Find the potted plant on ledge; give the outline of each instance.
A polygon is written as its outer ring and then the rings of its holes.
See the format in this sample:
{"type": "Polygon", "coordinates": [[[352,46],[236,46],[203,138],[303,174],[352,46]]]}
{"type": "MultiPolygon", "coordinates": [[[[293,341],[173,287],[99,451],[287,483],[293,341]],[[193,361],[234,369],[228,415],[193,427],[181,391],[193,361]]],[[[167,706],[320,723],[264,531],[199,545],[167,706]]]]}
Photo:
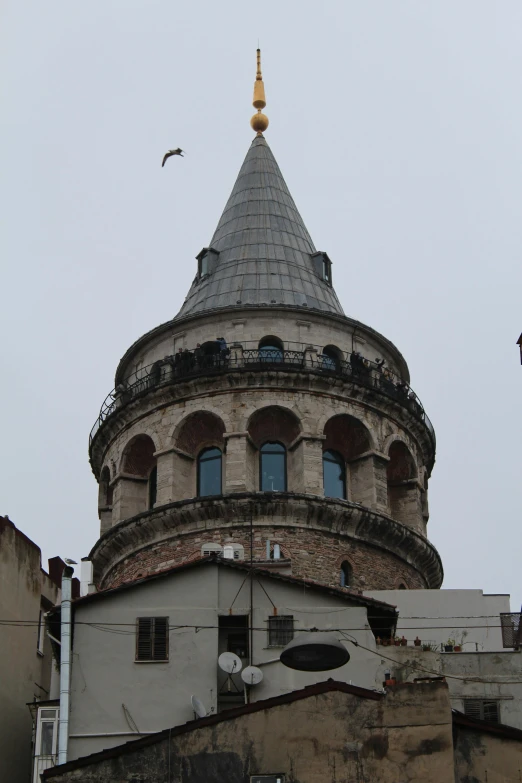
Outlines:
{"type": "Polygon", "coordinates": [[[444,651],[447,652],[453,652],[454,650],[455,643],[455,639],[449,638],[448,639],[444,645],[444,651]]]}

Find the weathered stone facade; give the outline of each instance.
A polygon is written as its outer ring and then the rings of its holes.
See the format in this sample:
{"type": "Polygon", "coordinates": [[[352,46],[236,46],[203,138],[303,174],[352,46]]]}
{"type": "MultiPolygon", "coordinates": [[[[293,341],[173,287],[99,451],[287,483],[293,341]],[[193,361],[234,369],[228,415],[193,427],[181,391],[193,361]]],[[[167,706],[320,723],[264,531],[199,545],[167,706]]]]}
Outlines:
{"type": "Polygon", "coordinates": [[[61,783],[107,783],[118,780],[138,780],[142,783],[155,783],[160,780],[186,780],[204,783],[224,780],[241,783],[257,775],[276,775],[289,783],[305,783],[379,781],[383,783],[400,783],[405,780],[432,783],[453,779],[454,752],[452,734],[452,717],[447,687],[444,683],[406,684],[391,689],[384,694],[331,681],[208,717],[48,770],[43,778],[61,783]]]}
{"type": "Polygon", "coordinates": [[[201,555],[203,544],[240,544],[245,557],[250,557],[250,527],[254,527],[254,561],[266,560],[266,540],[280,544],[293,575],[329,584],[339,584],[339,562],[350,562],[355,586],[368,589],[440,587],[443,571],[437,554],[427,539],[427,487],[435,456],[435,436],[430,422],[410,388],[407,362],[389,340],[368,327],[343,315],[331,285],[331,271],[323,278],[306,231],[263,139],[252,146],[243,168],[250,184],[236,188],[225,213],[240,203],[234,234],[247,244],[242,257],[250,257],[252,229],[240,224],[266,201],[256,228],[272,261],[253,261],[248,303],[243,303],[238,289],[236,305],[216,306],[222,286],[235,286],[220,267],[219,253],[236,253],[222,221],[215,235],[221,237],[209,274],[199,271],[190,295],[181,315],[140,338],[125,354],[116,372],[116,390],[109,397],[91,436],[90,453],[93,470],[100,483],[99,510],[102,537],[91,553],[96,584],[105,588],[201,555]],[[275,442],[283,446],[285,463],[284,491],[276,498],[261,485],[261,446],[275,442]],[[198,457],[207,449],[220,450],[220,484],[211,498],[200,498],[198,457]],[[291,209],[296,235],[276,239],[275,224],[269,229],[265,219],[283,209],[267,183],[285,193],[284,203],[291,209]],[[324,496],[323,453],[336,454],[345,486],[338,499],[324,496]],[[265,299],[263,275],[281,275],[281,286],[291,283],[293,304],[265,299]],[[297,274],[297,258],[316,282],[315,301],[322,304],[314,309],[294,304],[302,289],[303,306],[313,290],[297,274]],[[277,261],[297,240],[300,251],[283,276],[277,261]],[[216,335],[224,336],[228,348],[220,353],[216,335]]]}

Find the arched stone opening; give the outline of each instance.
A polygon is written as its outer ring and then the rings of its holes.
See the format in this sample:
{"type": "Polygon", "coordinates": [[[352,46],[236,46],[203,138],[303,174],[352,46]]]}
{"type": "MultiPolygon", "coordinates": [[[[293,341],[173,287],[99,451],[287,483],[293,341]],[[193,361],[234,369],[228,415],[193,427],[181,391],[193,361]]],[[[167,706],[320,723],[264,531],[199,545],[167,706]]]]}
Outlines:
{"type": "Polygon", "coordinates": [[[195,411],[187,416],[176,428],[173,439],[173,449],[160,458],[160,471],[164,465],[165,485],[159,494],[162,503],[202,495],[222,494],[222,478],[225,471],[224,457],[225,449],[225,424],[219,416],[209,411],[195,411]]]}
{"type": "Polygon", "coordinates": [[[157,463],[155,455],[156,447],[151,437],[145,434],[138,434],[131,439],[124,448],[121,460],[120,472],[114,485],[113,524],[117,522],[152,508],[156,501],[157,487],[157,463]]]}
{"type": "Polygon", "coordinates": [[[341,564],[340,569],[340,586],[347,588],[353,587],[353,568],[348,560],[344,560],[341,564]]]}
{"type": "Polygon", "coordinates": [[[189,415],[181,422],[176,431],[174,437],[174,444],[178,449],[195,458],[202,449],[211,447],[224,448],[224,440],[225,426],[221,418],[215,414],[207,411],[197,411],[189,415]]]}
{"type": "Polygon", "coordinates": [[[340,369],[344,358],[343,352],[337,346],[329,344],[322,349],[321,359],[322,363],[322,368],[325,370],[336,371],[340,369]]]}
{"type": "Polygon", "coordinates": [[[407,446],[402,441],[396,440],[391,443],[388,453],[389,457],[387,468],[387,481],[388,509],[391,516],[398,521],[415,529],[420,529],[422,525],[422,515],[421,492],[419,483],[417,466],[413,457],[407,446]]]}
{"type": "Polygon", "coordinates": [[[246,469],[256,472],[256,464],[258,474],[256,488],[262,491],[301,491],[303,484],[303,464],[302,445],[297,441],[301,431],[301,424],[296,415],[288,409],[277,406],[268,406],[255,412],[250,418],[247,428],[253,450],[250,454],[250,463],[246,469]]]}
{"type": "MultiPolygon", "coordinates": [[[[364,424],[354,417],[347,414],[341,414],[331,418],[327,421],[324,429],[323,454],[323,461],[329,454],[340,455],[344,461],[345,475],[345,484],[344,495],[347,499],[373,507],[377,507],[377,490],[378,480],[375,456],[372,451],[372,440],[370,432],[364,424]]],[[[324,492],[328,497],[329,489],[327,475],[323,466],[324,484],[324,492]]],[[[336,493],[335,497],[341,496],[336,493]]]]}
{"type": "Polygon", "coordinates": [[[111,482],[110,468],[107,464],[101,471],[99,482],[98,507],[98,513],[100,521],[100,530],[102,534],[112,526],[113,489],[111,482]]]}

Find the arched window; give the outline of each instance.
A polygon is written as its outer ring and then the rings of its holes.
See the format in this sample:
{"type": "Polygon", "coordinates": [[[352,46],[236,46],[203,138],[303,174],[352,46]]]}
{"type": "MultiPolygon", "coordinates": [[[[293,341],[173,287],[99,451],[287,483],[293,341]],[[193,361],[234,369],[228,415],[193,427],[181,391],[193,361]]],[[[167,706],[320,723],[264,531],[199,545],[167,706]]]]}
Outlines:
{"type": "Polygon", "coordinates": [[[155,505],[157,498],[157,466],[154,466],[149,475],[148,486],[148,508],[153,509],[155,505]]]}
{"type": "Polygon", "coordinates": [[[324,493],[326,497],[346,499],[346,474],[344,458],[337,452],[332,450],[328,450],[323,453],[323,477],[324,493]]]}
{"type": "Polygon", "coordinates": [[[199,454],[197,467],[198,479],[197,493],[199,497],[222,494],[222,453],[219,448],[213,447],[205,449],[199,454]]]}
{"type": "Polygon", "coordinates": [[[401,582],[399,585],[398,589],[400,590],[404,590],[408,589],[406,585],[407,584],[405,584],[401,582]]]}
{"type": "Polygon", "coordinates": [[[269,336],[262,339],[259,343],[259,359],[264,362],[268,363],[273,362],[283,362],[284,350],[282,341],[278,338],[273,336],[269,336]]]}
{"type": "Polygon", "coordinates": [[[286,475],[286,449],[280,442],[266,442],[261,446],[260,453],[260,487],[261,491],[286,491],[287,486],[286,475]]]}
{"type": "Polygon", "coordinates": [[[340,583],[341,587],[351,587],[353,580],[353,574],[351,566],[348,561],[344,561],[341,565],[340,574],[340,583]]]}
{"type": "Polygon", "coordinates": [[[323,348],[321,356],[322,367],[324,370],[335,371],[340,369],[343,358],[343,355],[339,348],[333,345],[328,345],[323,348]]]}
{"type": "Polygon", "coordinates": [[[101,473],[99,485],[99,501],[98,503],[99,507],[103,507],[112,506],[113,500],[113,488],[110,483],[111,480],[109,467],[105,466],[101,473]]]}

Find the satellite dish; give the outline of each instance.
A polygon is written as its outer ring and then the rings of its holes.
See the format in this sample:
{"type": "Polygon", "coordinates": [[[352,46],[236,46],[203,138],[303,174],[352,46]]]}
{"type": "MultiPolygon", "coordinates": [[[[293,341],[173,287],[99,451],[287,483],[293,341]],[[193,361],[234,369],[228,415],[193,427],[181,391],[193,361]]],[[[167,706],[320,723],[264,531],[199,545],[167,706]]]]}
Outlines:
{"type": "Polygon", "coordinates": [[[193,694],[191,697],[191,702],[192,708],[195,714],[200,718],[207,717],[207,711],[203,703],[193,694]]]}
{"type": "Polygon", "coordinates": [[[259,667],[253,666],[248,666],[242,671],[241,676],[242,680],[248,685],[253,686],[258,684],[262,682],[263,678],[263,673],[259,667]]]}
{"type": "Polygon", "coordinates": [[[242,668],[242,663],[240,659],[236,654],[229,652],[224,652],[219,656],[218,660],[218,664],[220,668],[224,671],[229,674],[236,674],[240,672],[242,668]]]}

